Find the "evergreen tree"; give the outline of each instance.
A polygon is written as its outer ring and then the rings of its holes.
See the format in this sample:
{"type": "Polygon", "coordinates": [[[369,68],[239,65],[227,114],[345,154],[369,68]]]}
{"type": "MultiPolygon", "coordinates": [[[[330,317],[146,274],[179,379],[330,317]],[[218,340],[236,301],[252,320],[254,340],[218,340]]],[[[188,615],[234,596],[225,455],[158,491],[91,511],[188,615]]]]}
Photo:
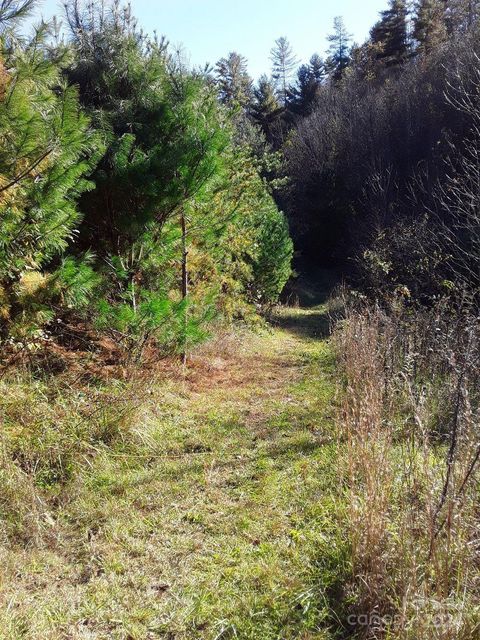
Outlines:
{"type": "MultiPolygon", "coordinates": [[[[103,293],[97,312],[97,325],[108,330],[133,352],[140,354],[148,339],[155,338],[161,346],[177,349],[185,358],[190,345],[203,334],[202,323],[208,322],[216,276],[213,271],[198,269],[198,264],[207,262],[206,252],[228,251],[222,243],[231,217],[239,205],[239,195],[232,192],[240,168],[236,153],[246,146],[239,125],[247,121],[244,111],[245,90],[249,83],[243,60],[236,53],[221,62],[223,100],[231,109],[225,109],[218,100],[217,86],[205,79],[205,73],[188,71],[180,56],[171,56],[162,43],[151,42],[138,31],[134,19],[117,6],[82,12],[77,1],[73,0],[67,11],[76,58],[70,70],[70,79],[79,86],[81,99],[87,111],[107,142],[107,148],[93,176],[96,188],[82,198],[80,205],[85,217],[80,240],[83,247],[93,249],[98,257],[97,268],[101,273],[103,293]],[[236,108],[243,107],[240,122],[236,108]]],[[[238,292],[238,300],[246,301],[247,289],[238,292]]]]}
{"type": "Polygon", "coordinates": [[[420,50],[428,53],[434,49],[446,39],[447,35],[447,30],[445,18],[445,0],[418,0],[416,8],[416,12],[414,22],[414,30],[413,34],[420,50]]]}
{"type": "MultiPolygon", "coordinates": [[[[75,236],[81,219],[75,200],[89,185],[84,178],[91,165],[87,157],[92,155],[96,142],[89,130],[88,120],[79,110],[77,91],[62,79],[63,58],[53,58],[45,43],[48,28],[44,25],[37,30],[33,40],[25,44],[8,34],[8,46],[1,42],[2,52],[0,80],[0,134],[2,141],[0,153],[0,315],[4,322],[4,330],[27,339],[53,317],[52,299],[61,294],[62,284],[59,274],[52,273],[52,266],[75,236]]],[[[66,283],[67,288],[76,284],[71,280],[66,283]]],[[[91,272],[87,266],[84,276],[91,272]]]]}
{"type": "Polygon", "coordinates": [[[212,170],[208,144],[211,140],[220,144],[221,127],[210,119],[217,117],[214,95],[200,77],[186,72],[177,60],[170,61],[163,46],[147,40],[137,29],[133,18],[125,17],[124,11],[115,4],[110,10],[98,14],[94,23],[89,12],[79,13],[76,1],[69,6],[68,14],[75,54],[75,60],[69,71],[70,78],[79,86],[81,101],[108,142],[108,147],[94,176],[96,187],[81,203],[85,213],[84,242],[93,243],[101,254],[128,251],[138,236],[154,221],[159,227],[181,202],[199,189],[212,170]]]}
{"type": "MultiPolygon", "coordinates": [[[[102,269],[106,294],[100,311],[108,326],[115,326],[115,318],[125,330],[120,332],[132,336],[131,344],[141,344],[163,324],[175,325],[175,316],[185,318],[188,279],[187,264],[188,204],[216,174],[222,161],[222,150],[228,141],[215,94],[200,75],[187,73],[181,60],[168,57],[163,43],[151,42],[138,31],[134,19],[118,5],[82,12],[76,0],[66,7],[76,59],[70,70],[70,77],[79,87],[82,102],[109,145],[93,176],[96,186],[80,203],[85,219],[80,240],[84,247],[92,248],[106,266],[102,269]],[[173,263],[164,232],[165,225],[173,218],[180,237],[172,236],[177,256],[173,263]],[[176,301],[169,294],[175,288],[181,292],[181,300],[176,301]]],[[[181,342],[185,345],[187,322],[179,324],[181,342]]]]}
{"type": "Polygon", "coordinates": [[[219,60],[216,66],[216,76],[217,84],[221,101],[228,106],[239,107],[246,109],[250,104],[252,97],[252,80],[248,74],[247,67],[247,62],[245,58],[236,52],[231,52],[227,58],[223,58],[219,60]]]}
{"type": "Polygon", "coordinates": [[[253,123],[250,114],[253,97],[253,82],[248,73],[246,59],[236,52],[232,52],[226,58],[222,58],[216,65],[216,85],[220,100],[230,110],[230,114],[235,130],[235,143],[241,146],[245,145],[249,147],[261,156],[264,145],[264,138],[258,128],[253,123]]]}
{"type": "Polygon", "coordinates": [[[299,114],[304,116],[309,114],[314,103],[319,90],[325,78],[325,65],[322,59],[316,53],[310,59],[309,63],[300,67],[297,74],[297,84],[290,89],[290,109],[299,114]]]}
{"type": "Polygon", "coordinates": [[[192,316],[200,315],[205,298],[214,299],[223,316],[229,319],[249,318],[257,305],[268,305],[275,302],[291,272],[292,245],[285,218],[278,210],[263,179],[259,175],[256,165],[247,149],[236,147],[227,150],[224,156],[224,171],[204,193],[204,197],[195,200],[189,210],[191,232],[189,252],[191,268],[190,275],[193,303],[198,309],[192,316]]]}
{"type": "Polygon", "coordinates": [[[286,37],[281,37],[275,41],[275,45],[271,50],[270,58],[272,63],[272,77],[274,81],[278,99],[285,108],[288,102],[288,88],[295,69],[297,65],[297,61],[293,53],[290,43],[286,37]]]}
{"type": "Polygon", "coordinates": [[[350,49],[351,37],[346,28],[342,17],[339,16],[334,18],[334,30],[332,34],[327,37],[330,44],[328,51],[328,57],[326,63],[326,72],[335,80],[340,80],[344,73],[350,62],[350,49]]]}
{"type": "Polygon", "coordinates": [[[254,89],[254,99],[251,107],[251,111],[253,119],[261,128],[266,137],[267,141],[271,143],[274,141],[276,129],[282,112],[282,108],[278,100],[273,83],[269,79],[266,75],[262,75],[254,89]]]}
{"type": "Polygon", "coordinates": [[[325,78],[325,64],[323,59],[317,54],[313,54],[310,59],[308,66],[308,71],[310,79],[316,83],[321,84],[325,78]]]}
{"type": "Polygon", "coordinates": [[[408,13],[405,0],[390,0],[390,4],[389,8],[381,13],[381,20],[371,29],[371,40],[373,44],[378,46],[377,59],[384,61],[387,66],[403,63],[407,59],[410,48],[408,38],[408,30],[407,25],[408,13]]]}

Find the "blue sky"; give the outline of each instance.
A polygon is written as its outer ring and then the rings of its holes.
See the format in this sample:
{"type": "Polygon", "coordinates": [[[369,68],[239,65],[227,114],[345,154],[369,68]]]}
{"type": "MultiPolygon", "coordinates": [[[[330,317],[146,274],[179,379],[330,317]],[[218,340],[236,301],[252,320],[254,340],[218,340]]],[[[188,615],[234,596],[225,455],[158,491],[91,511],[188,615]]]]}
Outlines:
{"type": "MultiPolygon", "coordinates": [[[[343,15],[347,26],[357,42],[362,42],[366,37],[370,28],[376,20],[379,12],[387,6],[387,0],[131,0],[133,11],[146,31],[150,32],[156,29],[159,34],[165,35],[172,44],[183,44],[192,64],[201,66],[206,62],[214,63],[233,49],[247,56],[250,74],[256,78],[263,72],[270,72],[269,53],[275,39],[283,35],[287,36],[299,60],[306,61],[315,51],[323,55],[327,45],[326,37],[331,31],[334,16],[343,15]]],[[[42,0],[40,12],[46,17],[62,13],[61,3],[56,0],[42,0]]]]}

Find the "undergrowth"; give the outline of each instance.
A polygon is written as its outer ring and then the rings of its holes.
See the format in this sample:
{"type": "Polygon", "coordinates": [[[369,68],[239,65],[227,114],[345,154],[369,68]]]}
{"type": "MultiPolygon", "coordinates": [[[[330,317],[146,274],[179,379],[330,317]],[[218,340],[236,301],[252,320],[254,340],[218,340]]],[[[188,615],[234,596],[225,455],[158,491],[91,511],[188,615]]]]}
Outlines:
{"type": "Polygon", "coordinates": [[[347,487],[348,514],[345,523],[351,549],[350,608],[349,621],[353,632],[361,638],[469,640],[479,636],[480,624],[478,529],[478,464],[480,456],[478,441],[479,410],[478,318],[440,306],[429,310],[394,310],[386,313],[377,308],[351,312],[336,333],[336,345],[344,387],[338,421],[344,443],[343,471],[347,487]]]}

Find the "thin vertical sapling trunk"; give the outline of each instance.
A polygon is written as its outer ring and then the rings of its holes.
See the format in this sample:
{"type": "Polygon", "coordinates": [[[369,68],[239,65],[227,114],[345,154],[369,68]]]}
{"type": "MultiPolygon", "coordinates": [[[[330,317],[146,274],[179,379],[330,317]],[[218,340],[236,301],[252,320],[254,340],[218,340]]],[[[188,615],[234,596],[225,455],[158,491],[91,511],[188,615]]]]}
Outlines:
{"type": "Polygon", "coordinates": [[[180,219],[181,223],[182,245],[182,258],[181,262],[182,266],[181,283],[181,288],[182,300],[184,304],[182,321],[183,325],[182,329],[183,333],[182,338],[182,351],[181,356],[182,362],[185,366],[187,363],[187,335],[188,313],[186,300],[188,295],[188,258],[187,235],[187,222],[184,208],[182,207],[180,219]]]}

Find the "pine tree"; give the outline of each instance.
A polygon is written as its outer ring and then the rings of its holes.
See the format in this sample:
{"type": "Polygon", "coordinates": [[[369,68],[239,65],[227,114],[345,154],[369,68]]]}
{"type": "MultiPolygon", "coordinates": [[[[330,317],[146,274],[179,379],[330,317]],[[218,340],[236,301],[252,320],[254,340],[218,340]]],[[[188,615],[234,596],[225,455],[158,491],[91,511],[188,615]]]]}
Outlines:
{"type": "Polygon", "coordinates": [[[2,142],[0,153],[0,295],[5,331],[27,337],[52,318],[52,309],[47,300],[58,291],[59,281],[49,270],[53,260],[58,258],[76,235],[81,218],[76,203],[77,196],[90,186],[83,177],[91,169],[90,157],[96,145],[95,137],[90,133],[88,120],[79,108],[77,90],[66,84],[62,77],[62,58],[54,59],[46,44],[47,25],[37,30],[33,40],[25,44],[9,34],[1,44],[3,50],[0,79],[0,135],[2,142]]]}
{"type": "MultiPolygon", "coordinates": [[[[205,73],[189,71],[181,60],[138,33],[135,23],[128,16],[124,21],[117,4],[103,13],[101,8],[81,14],[74,0],[68,15],[75,55],[69,78],[79,86],[82,103],[109,144],[93,176],[96,188],[82,198],[80,205],[85,218],[80,237],[81,244],[94,250],[103,282],[103,293],[97,312],[97,326],[108,330],[135,354],[140,355],[147,340],[155,338],[162,347],[176,349],[185,361],[190,345],[203,334],[202,323],[209,317],[214,275],[207,270],[198,269],[198,262],[207,263],[207,239],[213,255],[221,248],[230,216],[238,209],[240,195],[234,192],[233,186],[241,169],[232,156],[247,146],[239,132],[237,107],[243,107],[241,123],[246,122],[246,93],[249,83],[244,61],[237,53],[219,63],[223,106],[218,99],[217,86],[205,77],[205,73]]],[[[252,195],[264,193],[266,187],[258,176],[252,195]]],[[[247,290],[238,293],[236,300],[246,302],[247,290]]],[[[255,211],[258,204],[253,196],[249,205],[255,211]]],[[[251,235],[251,243],[258,243],[258,235],[251,235]]]]}
{"type": "Polygon", "coordinates": [[[328,57],[326,63],[326,69],[329,76],[335,80],[340,80],[344,73],[350,62],[350,55],[349,53],[352,35],[348,33],[342,17],[339,16],[334,18],[334,32],[328,37],[328,41],[331,43],[328,50],[328,57]]]}
{"type": "Polygon", "coordinates": [[[94,176],[96,187],[81,203],[85,216],[83,228],[83,242],[92,243],[101,255],[128,251],[139,236],[153,223],[160,227],[182,201],[198,190],[211,173],[210,142],[215,143],[224,137],[218,122],[211,122],[209,118],[216,118],[215,96],[200,76],[186,72],[180,62],[166,55],[164,47],[150,41],[138,31],[133,18],[124,18],[124,11],[117,5],[99,9],[94,21],[89,10],[84,14],[78,13],[76,1],[69,5],[68,16],[76,59],[69,70],[70,79],[79,86],[81,102],[108,141],[108,147],[94,176]]]}
{"type": "Polygon", "coordinates": [[[85,218],[80,237],[81,244],[94,250],[102,264],[105,296],[99,310],[105,326],[115,327],[126,336],[126,346],[141,350],[148,338],[164,324],[179,329],[178,339],[185,345],[188,323],[186,318],[188,278],[187,254],[188,204],[217,173],[227,139],[215,93],[200,74],[186,72],[181,59],[166,55],[164,43],[151,42],[138,30],[134,19],[117,4],[80,12],[78,2],[74,0],[66,9],[76,58],[69,71],[70,79],[79,86],[81,101],[109,144],[93,176],[95,187],[80,203],[85,218]],[[164,234],[165,225],[172,221],[178,234],[164,234]],[[165,242],[170,236],[173,242],[175,259],[165,242]],[[174,300],[169,293],[177,287],[181,300],[174,300]]]}
{"type": "Polygon", "coordinates": [[[278,99],[285,108],[288,102],[288,88],[295,69],[297,65],[297,61],[293,53],[290,43],[286,37],[281,37],[275,41],[275,45],[271,50],[270,58],[272,63],[272,77],[275,83],[278,99]]]}
{"type": "Polygon", "coordinates": [[[405,0],[390,0],[390,7],[381,13],[381,20],[372,28],[370,36],[373,45],[378,45],[377,59],[384,61],[387,66],[400,64],[407,59],[410,49],[408,38],[408,30],[407,25],[408,13],[405,0]]]}
{"type": "Polygon", "coordinates": [[[433,50],[440,44],[446,40],[447,34],[447,27],[445,19],[445,0],[418,0],[416,8],[416,12],[414,22],[414,37],[417,42],[420,51],[428,53],[433,50]]]}
{"type": "Polygon", "coordinates": [[[206,190],[201,198],[192,201],[188,211],[190,229],[189,248],[190,319],[202,328],[196,319],[201,318],[204,313],[206,300],[215,300],[215,307],[228,319],[249,318],[258,305],[269,305],[276,300],[291,272],[292,244],[284,216],[278,211],[264,179],[259,176],[256,163],[247,149],[234,146],[224,153],[224,170],[206,190]]]}
{"type": "Polygon", "coordinates": [[[310,112],[317,96],[320,88],[325,78],[325,64],[318,54],[313,54],[309,63],[300,67],[297,74],[297,84],[290,89],[290,109],[301,115],[308,115],[310,112]]]}
{"type": "Polygon", "coordinates": [[[248,73],[246,59],[236,52],[232,52],[226,58],[222,58],[216,65],[216,85],[221,103],[225,105],[230,111],[230,117],[234,125],[235,135],[235,143],[241,146],[246,145],[260,153],[264,144],[264,140],[257,127],[255,127],[250,116],[251,107],[253,99],[253,82],[248,73]]]}
{"type": "Polygon", "coordinates": [[[227,58],[223,58],[219,60],[216,66],[216,79],[221,101],[228,106],[239,107],[246,109],[250,104],[252,97],[252,87],[253,83],[248,73],[246,58],[235,52],[231,52],[227,58]]]}
{"type": "Polygon", "coordinates": [[[252,116],[254,120],[261,128],[266,137],[267,141],[271,143],[274,141],[275,133],[282,112],[282,108],[278,100],[273,83],[269,79],[266,75],[262,75],[254,89],[254,98],[251,109],[252,116]]]}
{"type": "Polygon", "coordinates": [[[321,84],[325,77],[325,64],[323,59],[317,54],[313,54],[310,59],[308,66],[310,78],[318,84],[321,84]]]}

